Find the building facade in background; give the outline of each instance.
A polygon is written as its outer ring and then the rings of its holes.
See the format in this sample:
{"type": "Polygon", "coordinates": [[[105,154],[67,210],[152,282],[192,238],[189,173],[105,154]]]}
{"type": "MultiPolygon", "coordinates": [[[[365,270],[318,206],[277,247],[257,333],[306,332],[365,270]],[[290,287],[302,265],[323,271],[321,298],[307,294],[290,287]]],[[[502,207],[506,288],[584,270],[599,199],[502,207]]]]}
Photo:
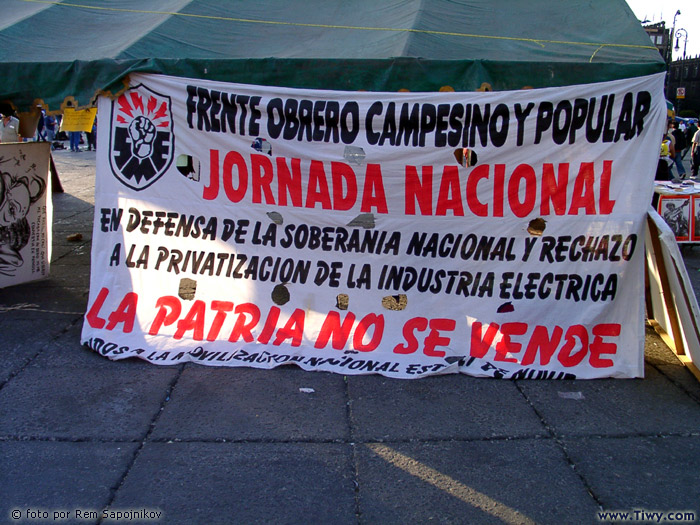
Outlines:
{"type": "Polygon", "coordinates": [[[664,21],[656,23],[642,26],[650,37],[652,43],[656,46],[664,60],[668,63],[670,55],[672,43],[670,39],[670,30],[666,28],[664,21]]]}
{"type": "Polygon", "coordinates": [[[675,61],[670,64],[666,85],[666,99],[673,102],[676,110],[676,114],[682,116],[684,110],[693,110],[696,118],[700,112],[700,57],[695,57],[675,61]]]}
{"type": "Polygon", "coordinates": [[[673,41],[670,32],[663,21],[658,23],[643,26],[651,41],[657,48],[669,67],[665,85],[665,94],[667,99],[674,104],[677,116],[685,110],[693,110],[697,118],[700,114],[700,57],[671,61],[673,41]]]}

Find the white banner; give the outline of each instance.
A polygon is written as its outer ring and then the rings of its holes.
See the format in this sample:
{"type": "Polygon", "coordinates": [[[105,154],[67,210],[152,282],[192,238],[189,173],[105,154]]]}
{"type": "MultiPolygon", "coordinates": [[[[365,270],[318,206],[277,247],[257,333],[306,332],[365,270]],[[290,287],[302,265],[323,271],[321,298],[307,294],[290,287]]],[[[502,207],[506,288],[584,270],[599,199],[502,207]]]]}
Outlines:
{"type": "Polygon", "coordinates": [[[113,360],[133,356],[163,364],[193,361],[208,365],[269,368],[292,362],[305,369],[406,378],[457,372],[478,376],[538,378],[642,377],[643,373],[643,231],[666,113],[662,74],[605,83],[497,93],[381,93],[295,90],[149,75],[131,75],[131,88],[116,100],[101,99],[91,289],[82,342],[113,360]]]}

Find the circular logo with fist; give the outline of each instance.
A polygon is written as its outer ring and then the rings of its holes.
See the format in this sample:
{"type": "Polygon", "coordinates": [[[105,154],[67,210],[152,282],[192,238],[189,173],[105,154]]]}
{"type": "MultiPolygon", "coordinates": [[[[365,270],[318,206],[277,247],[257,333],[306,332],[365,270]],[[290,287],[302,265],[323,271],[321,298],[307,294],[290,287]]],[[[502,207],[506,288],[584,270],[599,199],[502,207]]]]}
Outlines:
{"type": "Polygon", "coordinates": [[[114,175],[125,185],[138,191],[142,190],[150,186],[166,172],[173,160],[174,138],[172,130],[172,117],[170,97],[157,93],[141,84],[129,89],[112,103],[110,162],[114,175]]]}

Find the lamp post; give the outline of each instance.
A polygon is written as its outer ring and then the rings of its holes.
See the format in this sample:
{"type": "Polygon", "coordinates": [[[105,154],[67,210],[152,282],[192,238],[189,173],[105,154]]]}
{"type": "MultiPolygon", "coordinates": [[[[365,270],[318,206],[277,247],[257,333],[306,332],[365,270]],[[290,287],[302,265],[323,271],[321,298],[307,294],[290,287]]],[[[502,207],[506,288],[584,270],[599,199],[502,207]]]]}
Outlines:
{"type": "Polygon", "coordinates": [[[677,10],[675,14],[673,19],[673,23],[671,31],[669,37],[671,40],[671,42],[669,42],[668,51],[667,62],[669,66],[672,61],[672,39],[675,33],[675,29],[676,21],[677,16],[681,14],[681,10],[677,10]]]}
{"type": "Polygon", "coordinates": [[[676,38],[676,42],[675,49],[677,52],[679,49],[679,41],[681,36],[685,37],[684,38],[684,42],[683,59],[684,61],[686,58],[686,52],[687,40],[688,36],[687,31],[683,28],[679,28],[675,34],[676,38]]]}

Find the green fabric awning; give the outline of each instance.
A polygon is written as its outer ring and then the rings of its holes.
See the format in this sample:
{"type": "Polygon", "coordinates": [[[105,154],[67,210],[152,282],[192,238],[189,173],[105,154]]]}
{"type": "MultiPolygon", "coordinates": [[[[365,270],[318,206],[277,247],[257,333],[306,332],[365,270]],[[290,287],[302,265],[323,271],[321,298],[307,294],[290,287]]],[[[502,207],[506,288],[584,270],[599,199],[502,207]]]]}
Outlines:
{"type": "Polygon", "coordinates": [[[0,36],[0,101],[8,101],[23,111],[40,98],[50,111],[56,111],[69,100],[74,108],[91,105],[98,92],[119,92],[126,74],[136,71],[255,84],[305,88],[379,91],[500,90],[588,83],[662,72],[666,65],[624,0],[531,0],[523,3],[510,0],[326,0],[246,1],[224,0],[76,0],[70,1],[4,0],[0,36]]]}

